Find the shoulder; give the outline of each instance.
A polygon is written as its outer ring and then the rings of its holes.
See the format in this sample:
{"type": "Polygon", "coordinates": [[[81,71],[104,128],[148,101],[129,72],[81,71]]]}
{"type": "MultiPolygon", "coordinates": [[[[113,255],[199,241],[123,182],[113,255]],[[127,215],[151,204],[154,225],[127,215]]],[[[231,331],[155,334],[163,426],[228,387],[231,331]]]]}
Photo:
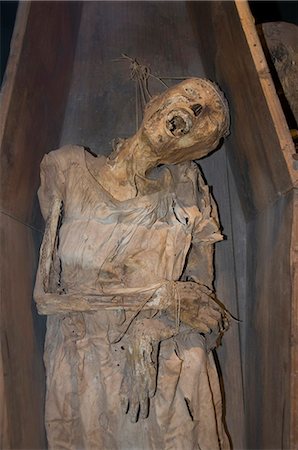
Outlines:
{"type": "Polygon", "coordinates": [[[44,156],[41,163],[41,169],[49,165],[54,165],[62,171],[65,171],[70,165],[75,164],[82,164],[84,160],[84,155],[85,151],[84,147],[76,145],[65,145],[58,149],[52,151],[45,155],[44,156]]]}

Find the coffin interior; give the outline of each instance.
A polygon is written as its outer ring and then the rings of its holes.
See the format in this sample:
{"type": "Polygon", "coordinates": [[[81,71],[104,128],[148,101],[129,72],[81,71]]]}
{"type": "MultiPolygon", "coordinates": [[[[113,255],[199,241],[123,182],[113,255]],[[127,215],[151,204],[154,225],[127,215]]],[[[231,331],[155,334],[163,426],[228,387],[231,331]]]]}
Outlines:
{"type": "MultiPolygon", "coordinates": [[[[185,2],[137,2],[133,3],[119,2],[88,2],[83,7],[72,78],[60,144],[73,143],[86,146],[97,154],[110,154],[112,140],[117,137],[124,138],[134,134],[136,127],[135,82],[130,79],[129,63],[120,60],[122,54],[126,54],[149,66],[152,73],[158,77],[207,77],[200,54],[198,36],[190,19],[192,13],[185,2]]],[[[206,179],[212,188],[219,207],[223,231],[227,238],[225,242],[217,245],[216,254],[216,283],[218,294],[235,317],[239,317],[238,297],[237,288],[241,287],[236,285],[234,245],[232,231],[231,201],[237,204],[238,216],[238,224],[244,226],[243,215],[227,159],[228,142],[225,148],[201,162],[206,179]]],[[[226,414],[227,426],[237,449],[243,446],[243,393],[239,325],[234,323],[218,353],[223,379],[226,401],[226,414]]],[[[150,83],[152,95],[165,89],[157,83],[150,83]]],[[[245,257],[245,243],[243,238],[241,242],[242,251],[238,253],[238,257],[245,257]]],[[[176,84],[178,80],[164,80],[170,85],[176,84]]],[[[237,238],[241,239],[241,230],[237,229],[237,238]]],[[[244,264],[243,259],[239,266],[244,264]]]]}
{"type": "MultiPolygon", "coordinates": [[[[289,347],[291,295],[290,252],[293,196],[288,168],[281,154],[280,145],[243,32],[235,4],[231,2],[82,2],[33,2],[19,9],[18,27],[3,93],[4,123],[2,130],[1,170],[2,174],[1,207],[1,236],[4,252],[2,271],[2,290],[3,331],[1,342],[3,369],[0,385],[4,400],[3,412],[0,418],[4,425],[1,440],[4,448],[45,448],[43,425],[44,377],[42,361],[43,319],[36,316],[31,300],[39,245],[43,228],[36,196],[39,179],[39,164],[44,153],[67,143],[87,146],[99,154],[109,155],[113,138],[130,136],[135,130],[135,84],[130,78],[128,63],[116,60],[124,53],[149,66],[155,76],[170,77],[205,77],[217,81],[225,92],[230,104],[232,120],[231,135],[219,151],[199,162],[218,204],[225,241],[217,244],[215,263],[217,292],[232,314],[241,319],[240,323],[235,321],[217,352],[225,401],[226,422],[234,449],[288,447],[290,419],[289,388],[290,362],[289,347]],[[283,328],[275,326],[277,316],[283,328]],[[30,403],[32,410],[30,416],[27,411],[30,403]]],[[[151,86],[153,95],[164,88],[154,81],[151,86]]],[[[168,80],[169,86],[178,81],[168,80]]]]}

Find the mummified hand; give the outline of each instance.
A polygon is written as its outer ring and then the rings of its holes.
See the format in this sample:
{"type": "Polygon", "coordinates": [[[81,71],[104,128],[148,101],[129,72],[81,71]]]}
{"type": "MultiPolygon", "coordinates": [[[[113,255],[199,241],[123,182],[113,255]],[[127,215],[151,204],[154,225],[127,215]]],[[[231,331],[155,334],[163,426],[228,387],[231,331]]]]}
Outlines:
{"type": "Polygon", "coordinates": [[[131,422],[135,422],[140,418],[147,418],[149,411],[149,399],[153,397],[156,389],[157,367],[158,348],[160,341],[169,338],[174,335],[176,330],[163,324],[159,319],[143,319],[134,321],[131,327],[129,337],[129,343],[126,354],[126,361],[123,380],[120,391],[122,407],[124,412],[129,414],[131,422]]]}
{"type": "Polygon", "coordinates": [[[218,336],[224,332],[228,327],[229,323],[227,313],[223,307],[216,301],[214,293],[210,289],[203,285],[193,282],[185,281],[187,282],[176,282],[174,286],[176,301],[175,305],[173,301],[167,310],[167,311],[172,318],[177,317],[177,314],[180,314],[180,320],[187,325],[201,333],[206,334],[212,333],[218,336]]]}

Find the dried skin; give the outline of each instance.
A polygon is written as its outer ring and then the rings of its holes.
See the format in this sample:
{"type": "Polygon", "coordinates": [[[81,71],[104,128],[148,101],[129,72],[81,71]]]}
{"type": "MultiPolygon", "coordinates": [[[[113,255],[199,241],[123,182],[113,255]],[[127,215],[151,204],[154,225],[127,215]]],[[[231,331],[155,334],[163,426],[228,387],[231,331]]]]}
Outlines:
{"type": "Polygon", "coordinates": [[[164,324],[160,320],[154,319],[144,319],[142,320],[136,320],[129,332],[129,345],[126,354],[126,362],[123,380],[121,387],[121,399],[123,411],[129,414],[131,422],[136,422],[140,416],[141,420],[147,417],[149,413],[149,399],[154,396],[156,389],[156,383],[158,363],[157,359],[158,355],[158,347],[160,342],[173,336],[177,330],[164,324]]]}
{"type": "Polygon", "coordinates": [[[177,314],[177,308],[181,322],[196,330],[200,333],[215,333],[219,335],[227,329],[228,325],[228,321],[226,313],[224,309],[215,299],[214,293],[208,287],[192,282],[179,282],[174,284],[177,291],[178,305],[174,308],[172,304],[168,311],[174,319],[177,314]]]}
{"type": "Polygon", "coordinates": [[[135,448],[166,448],[172,437],[167,435],[170,429],[179,448],[201,445],[202,450],[229,448],[221,420],[221,396],[215,367],[207,350],[212,348],[227,326],[226,314],[212,291],[213,267],[212,262],[213,244],[221,239],[215,204],[195,164],[190,161],[204,156],[216,148],[220,140],[228,133],[229,119],[226,101],[216,86],[205,80],[191,79],[177,85],[151,101],[146,109],[143,123],[135,136],[120,143],[109,158],[95,158],[79,147],[67,146],[45,156],[41,168],[40,204],[47,225],[42,247],[34,294],[40,313],[49,315],[45,351],[47,382],[46,422],[49,448],[130,448],[132,441],[135,448]],[[145,418],[149,433],[143,433],[142,422],[145,418]],[[127,414],[121,414],[121,404],[127,414]],[[177,357],[176,346],[182,357],[177,357]]]}

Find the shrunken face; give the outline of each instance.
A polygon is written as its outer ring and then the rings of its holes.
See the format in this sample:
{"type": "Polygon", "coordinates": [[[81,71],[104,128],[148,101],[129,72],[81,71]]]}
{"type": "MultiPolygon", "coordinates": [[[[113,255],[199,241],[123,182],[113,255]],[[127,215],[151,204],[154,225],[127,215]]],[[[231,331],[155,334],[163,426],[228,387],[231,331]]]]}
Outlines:
{"type": "Polygon", "coordinates": [[[222,93],[214,83],[204,79],[192,78],[178,84],[156,97],[147,105],[140,133],[149,143],[159,163],[177,163],[201,158],[217,147],[220,139],[229,133],[229,114],[227,102],[222,93]]]}

